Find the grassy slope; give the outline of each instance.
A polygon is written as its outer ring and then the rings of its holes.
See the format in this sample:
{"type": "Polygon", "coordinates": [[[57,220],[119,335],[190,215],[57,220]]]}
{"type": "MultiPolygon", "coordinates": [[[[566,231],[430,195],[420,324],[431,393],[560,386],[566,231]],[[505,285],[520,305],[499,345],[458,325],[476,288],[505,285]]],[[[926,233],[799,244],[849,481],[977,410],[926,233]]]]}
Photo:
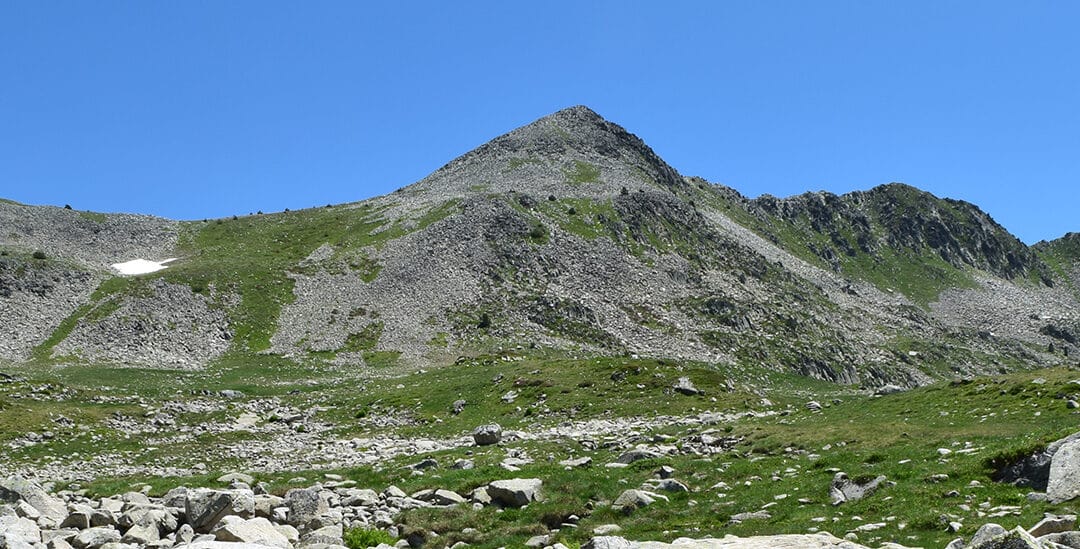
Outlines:
{"type": "Polygon", "coordinates": [[[1055,276],[1080,296],[1080,289],[1076,285],[1074,274],[1077,264],[1080,260],[1080,235],[1071,233],[1061,238],[1050,242],[1039,242],[1034,248],[1040,259],[1046,263],[1055,276]]]}
{"type": "MultiPolygon", "coordinates": [[[[975,287],[974,278],[964,269],[958,268],[946,262],[932,250],[919,250],[886,248],[878,255],[868,254],[859,249],[855,234],[850,227],[845,227],[837,233],[847,249],[855,250],[854,254],[836,253],[841,273],[846,277],[868,281],[884,291],[895,290],[923,306],[936,300],[941,291],[951,288],[975,287]]],[[[812,230],[809,220],[805,215],[792,220],[761,214],[751,214],[744,206],[717,193],[707,191],[702,198],[704,203],[717,209],[735,221],[804,261],[823,269],[832,270],[831,266],[813,250],[833,249],[837,247],[831,236],[812,230]]],[[[879,238],[884,230],[877,219],[871,229],[874,237],[879,238]]],[[[942,206],[945,211],[956,213],[954,208],[942,206]]],[[[907,197],[906,207],[914,207],[909,203],[915,198],[907,197]]]]}

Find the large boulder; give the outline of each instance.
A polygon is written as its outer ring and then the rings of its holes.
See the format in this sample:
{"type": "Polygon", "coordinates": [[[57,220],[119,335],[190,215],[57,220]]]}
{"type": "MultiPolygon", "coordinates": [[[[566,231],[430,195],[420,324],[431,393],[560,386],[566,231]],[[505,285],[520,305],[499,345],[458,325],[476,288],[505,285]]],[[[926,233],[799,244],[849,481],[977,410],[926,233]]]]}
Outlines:
{"type": "Polygon", "coordinates": [[[1034,537],[1029,534],[1023,527],[1018,526],[1013,530],[994,536],[979,543],[973,543],[965,549],[1043,549],[1043,545],[1034,537]]]}
{"type": "Polygon", "coordinates": [[[50,495],[37,483],[19,476],[0,479],[0,502],[14,503],[25,502],[43,515],[53,520],[58,524],[64,521],[68,513],[67,508],[63,501],[50,495]]]}
{"type": "Polygon", "coordinates": [[[251,518],[254,514],[254,493],[250,490],[230,490],[226,491],[207,489],[197,489],[188,492],[185,501],[185,517],[196,533],[207,534],[223,518],[227,516],[237,516],[243,518],[251,518]]]}
{"type": "Polygon", "coordinates": [[[1056,504],[1070,500],[1080,495],[1080,439],[1062,444],[1052,457],[1046,490],[1050,502],[1056,504]]]}
{"type": "Polygon", "coordinates": [[[33,521],[27,518],[8,515],[0,516],[0,547],[8,548],[28,546],[41,543],[41,532],[37,524],[33,521]]]}
{"type": "Polygon", "coordinates": [[[113,543],[120,542],[122,536],[120,532],[110,527],[94,527],[82,531],[76,536],[70,540],[71,545],[77,549],[96,549],[108,543],[113,543]]]}
{"type": "Polygon", "coordinates": [[[687,396],[692,396],[702,394],[702,391],[695,387],[691,380],[687,377],[680,377],[674,385],[673,387],[675,391],[687,396]]]}
{"type": "Polygon", "coordinates": [[[411,498],[429,503],[438,506],[448,506],[465,503],[467,499],[452,491],[444,489],[427,489],[410,495],[411,498]]]}
{"type": "Polygon", "coordinates": [[[1033,536],[1037,538],[1045,535],[1068,532],[1075,530],[1077,519],[1076,515],[1055,515],[1047,513],[1041,521],[1027,530],[1033,536]]]}
{"type": "Polygon", "coordinates": [[[542,481],[538,479],[515,479],[493,481],[487,487],[487,492],[493,503],[508,507],[521,507],[541,498],[542,481]]]}
{"type": "Polygon", "coordinates": [[[319,516],[328,512],[330,508],[327,498],[322,495],[320,490],[316,488],[290,489],[286,494],[284,500],[284,506],[288,508],[288,523],[298,528],[304,529],[319,516]]]}
{"type": "Polygon", "coordinates": [[[141,547],[159,541],[161,538],[160,531],[156,525],[149,523],[132,525],[123,535],[120,542],[136,545],[141,547]]]}
{"type": "Polygon", "coordinates": [[[640,460],[661,458],[663,456],[659,453],[653,450],[637,448],[627,451],[623,453],[616,459],[616,463],[626,464],[630,464],[640,460]]]}
{"type": "Polygon", "coordinates": [[[235,516],[227,516],[222,519],[213,530],[213,534],[218,541],[250,543],[283,549],[289,549],[291,545],[287,537],[272,524],[268,519],[260,517],[246,520],[235,516]]]}
{"type": "Polygon", "coordinates": [[[1030,455],[1016,462],[1007,465],[999,470],[994,477],[996,481],[1008,483],[1018,486],[1028,487],[1039,491],[1046,490],[1048,485],[1051,465],[1054,456],[1065,444],[1080,441],[1080,431],[1048,444],[1045,449],[1037,451],[1030,455]]]}
{"type": "Polygon", "coordinates": [[[340,524],[335,524],[322,527],[304,535],[302,539],[302,545],[309,546],[322,544],[329,545],[343,545],[343,526],[340,524]]]}
{"type": "Polygon", "coordinates": [[[499,443],[502,438],[502,429],[500,425],[496,424],[490,424],[477,427],[472,434],[474,441],[477,446],[493,445],[499,443]]]}

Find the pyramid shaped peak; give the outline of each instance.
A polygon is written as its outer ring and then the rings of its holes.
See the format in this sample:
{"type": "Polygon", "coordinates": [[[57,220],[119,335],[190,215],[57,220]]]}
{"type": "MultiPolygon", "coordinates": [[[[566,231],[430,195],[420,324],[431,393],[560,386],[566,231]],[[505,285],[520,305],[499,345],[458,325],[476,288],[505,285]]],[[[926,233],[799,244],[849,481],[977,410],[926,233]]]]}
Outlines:
{"type": "Polygon", "coordinates": [[[576,105],[552,113],[500,136],[453,160],[423,180],[409,187],[409,191],[439,198],[467,195],[477,193],[522,192],[544,196],[608,196],[620,194],[622,188],[635,189],[645,187],[669,190],[684,186],[681,176],[661,159],[639,138],[618,125],[607,120],[588,107],[576,105]]]}

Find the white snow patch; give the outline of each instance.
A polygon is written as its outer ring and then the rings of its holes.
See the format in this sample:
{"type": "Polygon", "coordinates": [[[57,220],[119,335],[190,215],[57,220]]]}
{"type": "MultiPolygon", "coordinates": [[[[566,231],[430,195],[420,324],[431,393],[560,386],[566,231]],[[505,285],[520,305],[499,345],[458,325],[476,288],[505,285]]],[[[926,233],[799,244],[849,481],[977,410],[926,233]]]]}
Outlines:
{"type": "Polygon", "coordinates": [[[136,259],[131,261],[110,265],[123,275],[134,275],[150,273],[167,268],[165,264],[178,259],[176,258],[170,258],[160,261],[151,261],[143,259],[136,259]]]}

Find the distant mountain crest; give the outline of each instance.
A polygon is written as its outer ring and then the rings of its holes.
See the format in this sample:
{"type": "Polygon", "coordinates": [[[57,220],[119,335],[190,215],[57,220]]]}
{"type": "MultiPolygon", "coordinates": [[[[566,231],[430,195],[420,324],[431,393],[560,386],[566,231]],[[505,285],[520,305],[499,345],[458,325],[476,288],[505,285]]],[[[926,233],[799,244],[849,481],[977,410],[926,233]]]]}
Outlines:
{"type": "Polygon", "coordinates": [[[433,194],[439,199],[463,196],[480,192],[522,192],[540,195],[587,197],[613,196],[625,188],[634,190],[645,188],[670,191],[686,187],[682,177],[639,138],[618,125],[608,121],[587,107],[577,106],[564,109],[500,136],[455,159],[416,184],[402,190],[407,193],[433,194]]]}

